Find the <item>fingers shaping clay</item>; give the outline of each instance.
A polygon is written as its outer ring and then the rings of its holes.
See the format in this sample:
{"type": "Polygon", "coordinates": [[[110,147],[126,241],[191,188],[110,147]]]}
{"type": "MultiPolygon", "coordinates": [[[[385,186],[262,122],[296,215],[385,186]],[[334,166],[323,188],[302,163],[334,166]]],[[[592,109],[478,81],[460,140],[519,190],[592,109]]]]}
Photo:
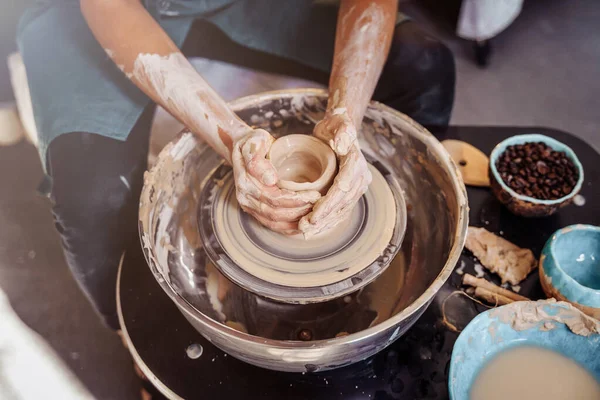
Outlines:
{"type": "Polygon", "coordinates": [[[276,300],[292,303],[325,301],[354,291],[372,281],[386,269],[400,248],[406,224],[405,214],[402,210],[406,208],[398,183],[386,172],[369,165],[374,181],[348,218],[332,229],[307,240],[301,235],[283,235],[266,228],[242,210],[237,203],[231,171],[225,166],[216,169],[212,177],[207,180],[200,197],[199,227],[205,249],[216,267],[226,276],[243,288],[276,300]]]}

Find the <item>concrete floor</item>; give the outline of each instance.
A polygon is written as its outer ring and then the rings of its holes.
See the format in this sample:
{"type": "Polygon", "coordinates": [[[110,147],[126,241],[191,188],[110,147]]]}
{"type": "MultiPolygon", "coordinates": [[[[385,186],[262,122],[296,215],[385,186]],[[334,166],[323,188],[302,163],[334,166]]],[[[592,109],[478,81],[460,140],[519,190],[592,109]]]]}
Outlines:
{"type": "Polygon", "coordinates": [[[600,80],[597,76],[600,66],[600,3],[593,0],[568,1],[560,0],[525,0],[523,12],[507,30],[492,40],[493,48],[491,63],[487,69],[480,69],[474,64],[470,43],[454,37],[449,29],[431,24],[426,15],[413,14],[417,20],[428,26],[451,47],[456,56],[458,79],[454,113],[451,123],[467,125],[501,125],[546,126],[571,132],[600,149],[600,80]]]}
{"type": "MultiPolygon", "coordinates": [[[[457,55],[458,83],[453,124],[537,125],[559,128],[573,133],[600,149],[600,115],[600,80],[596,77],[600,66],[600,3],[594,0],[567,1],[561,0],[527,1],[522,14],[512,26],[493,41],[495,51],[488,69],[478,69],[473,63],[469,44],[454,37],[450,26],[441,22],[431,23],[430,15],[408,5],[410,14],[446,41],[457,55]]],[[[7,294],[20,317],[51,344],[95,396],[100,399],[138,399],[138,386],[128,354],[117,337],[101,325],[71,277],[64,260],[53,225],[48,202],[34,193],[42,175],[35,149],[25,142],[15,146],[0,149],[0,281],[0,285],[7,294]]],[[[276,88],[305,86],[309,83],[261,74],[200,60],[195,64],[219,92],[229,99],[243,95],[276,88]],[[232,89],[230,85],[232,72],[237,74],[237,86],[232,89]]],[[[172,121],[162,115],[160,131],[175,132],[171,127],[172,121]]]]}

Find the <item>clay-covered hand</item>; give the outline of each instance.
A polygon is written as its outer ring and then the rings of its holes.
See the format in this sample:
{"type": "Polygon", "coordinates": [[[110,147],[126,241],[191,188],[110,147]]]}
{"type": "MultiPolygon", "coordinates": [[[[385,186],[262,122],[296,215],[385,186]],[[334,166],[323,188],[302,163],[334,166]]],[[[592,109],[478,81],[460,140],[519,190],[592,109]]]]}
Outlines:
{"type": "Polygon", "coordinates": [[[307,238],[331,228],[348,217],[356,204],[368,188],[372,178],[366,159],[360,150],[354,125],[345,113],[332,113],[316,125],[314,133],[318,138],[328,142],[338,157],[339,171],[326,195],[316,202],[312,212],[301,219],[298,228],[307,238]]]}
{"type": "Polygon", "coordinates": [[[232,160],[237,199],[242,209],[253,216],[263,225],[274,231],[286,234],[298,233],[298,220],[310,212],[314,203],[322,196],[316,191],[310,191],[296,192],[280,188],[276,185],[279,177],[271,162],[266,158],[274,139],[267,131],[258,128],[234,143],[232,154],[232,160]]]}
{"type": "Polygon", "coordinates": [[[348,114],[345,108],[337,108],[330,112],[327,112],[324,118],[314,127],[314,136],[328,143],[338,156],[346,155],[351,148],[357,141],[357,132],[354,124],[348,114]]]}

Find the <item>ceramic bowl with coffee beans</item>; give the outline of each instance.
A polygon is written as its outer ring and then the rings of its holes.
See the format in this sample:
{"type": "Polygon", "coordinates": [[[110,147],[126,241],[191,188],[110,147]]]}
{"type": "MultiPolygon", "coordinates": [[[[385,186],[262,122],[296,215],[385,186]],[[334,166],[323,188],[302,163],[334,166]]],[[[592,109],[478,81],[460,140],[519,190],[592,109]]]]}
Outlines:
{"type": "Polygon", "coordinates": [[[527,134],[510,137],[498,144],[491,153],[490,160],[490,182],[492,190],[497,199],[507,207],[514,214],[527,217],[541,217],[551,215],[564,206],[571,203],[581,188],[584,178],[583,168],[574,151],[564,144],[552,138],[538,134],[527,134]]]}

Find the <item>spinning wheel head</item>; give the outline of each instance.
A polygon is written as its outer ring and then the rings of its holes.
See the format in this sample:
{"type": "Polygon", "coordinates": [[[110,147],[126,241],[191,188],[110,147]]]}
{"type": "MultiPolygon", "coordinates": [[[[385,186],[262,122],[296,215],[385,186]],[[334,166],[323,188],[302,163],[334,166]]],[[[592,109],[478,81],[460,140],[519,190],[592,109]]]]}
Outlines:
{"type": "Polygon", "coordinates": [[[270,231],[240,209],[235,197],[235,188],[231,169],[223,165],[217,168],[206,182],[202,190],[199,205],[199,227],[205,249],[214,264],[224,275],[243,288],[262,296],[286,303],[310,303],[326,301],[357,291],[380,275],[389,265],[399,250],[406,227],[406,208],[402,192],[396,181],[383,166],[377,163],[377,167],[370,165],[373,181],[367,192],[361,199],[348,219],[333,229],[308,240],[300,236],[287,236],[270,231]]]}

